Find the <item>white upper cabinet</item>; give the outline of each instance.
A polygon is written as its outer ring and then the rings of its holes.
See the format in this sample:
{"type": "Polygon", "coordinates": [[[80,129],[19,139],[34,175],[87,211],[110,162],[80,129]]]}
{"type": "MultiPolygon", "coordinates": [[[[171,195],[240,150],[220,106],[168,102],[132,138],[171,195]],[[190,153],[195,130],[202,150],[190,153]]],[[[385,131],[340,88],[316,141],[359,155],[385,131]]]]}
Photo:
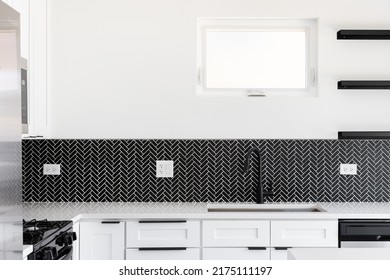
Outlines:
{"type": "Polygon", "coordinates": [[[20,30],[21,44],[21,57],[27,60],[26,65],[22,65],[23,68],[27,68],[27,89],[28,95],[27,99],[28,109],[28,135],[37,135],[45,137],[49,137],[48,126],[48,121],[47,117],[48,113],[47,97],[48,91],[47,51],[47,25],[48,21],[47,14],[47,0],[5,0],[4,2],[20,13],[20,18],[21,26],[20,30]]]}

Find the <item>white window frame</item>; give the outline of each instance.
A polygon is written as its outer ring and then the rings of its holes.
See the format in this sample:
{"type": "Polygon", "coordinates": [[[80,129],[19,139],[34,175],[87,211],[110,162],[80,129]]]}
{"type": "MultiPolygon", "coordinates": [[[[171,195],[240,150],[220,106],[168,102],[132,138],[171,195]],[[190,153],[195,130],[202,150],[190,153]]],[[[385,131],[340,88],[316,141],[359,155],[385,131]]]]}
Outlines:
{"type": "Polygon", "coordinates": [[[280,96],[287,97],[314,97],[318,95],[317,90],[317,75],[318,71],[317,58],[317,24],[318,20],[316,18],[298,19],[254,18],[198,18],[197,23],[197,80],[196,91],[198,95],[207,96],[257,96],[276,97],[280,96]],[[306,87],[302,89],[270,88],[206,88],[206,74],[207,70],[206,61],[206,34],[209,29],[214,30],[228,31],[247,30],[272,30],[272,29],[284,31],[304,31],[306,34],[306,87]]]}

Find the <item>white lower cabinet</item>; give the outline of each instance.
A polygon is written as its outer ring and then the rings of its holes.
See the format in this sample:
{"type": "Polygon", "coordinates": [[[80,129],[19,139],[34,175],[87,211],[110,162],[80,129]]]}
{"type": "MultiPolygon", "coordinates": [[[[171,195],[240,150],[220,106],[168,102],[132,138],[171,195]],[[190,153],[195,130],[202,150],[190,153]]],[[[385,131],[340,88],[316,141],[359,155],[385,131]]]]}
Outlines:
{"type": "Polygon", "coordinates": [[[271,221],[271,247],[338,247],[338,220],[281,220],[279,221],[271,221]]]}
{"type": "Polygon", "coordinates": [[[313,247],[338,247],[338,220],[333,220],[280,220],[276,221],[271,221],[271,250],[270,252],[271,260],[287,260],[287,249],[295,247],[306,247],[304,248],[313,247]]]}
{"type": "Polygon", "coordinates": [[[126,260],[200,260],[200,248],[166,248],[160,247],[158,248],[146,248],[126,249],[126,260]]]}
{"type": "Polygon", "coordinates": [[[23,256],[22,245],[22,222],[10,223],[4,222],[6,223],[0,223],[0,260],[22,260],[23,256]]]}
{"type": "Polygon", "coordinates": [[[8,260],[22,260],[23,256],[23,254],[21,250],[17,250],[19,251],[6,251],[5,254],[5,259],[8,260]]]}
{"type": "Polygon", "coordinates": [[[124,222],[114,221],[101,221],[97,222],[80,222],[80,260],[123,260],[125,257],[125,227],[124,222]]]}
{"type": "MultiPolygon", "coordinates": [[[[0,239],[4,239],[4,249],[7,251],[13,251],[9,254],[13,256],[16,255],[15,251],[19,251],[20,255],[22,253],[22,245],[21,247],[23,237],[22,234],[22,223],[5,223],[4,226],[4,236],[0,237],[0,239]]],[[[22,260],[22,256],[18,257],[22,260]]],[[[18,258],[12,258],[14,259],[18,259],[18,258]]]]}
{"type": "Polygon", "coordinates": [[[206,247],[268,247],[270,243],[270,221],[248,220],[205,220],[203,223],[203,246],[206,247]]]}
{"type": "Polygon", "coordinates": [[[246,248],[203,248],[202,254],[203,256],[202,260],[270,260],[270,249],[264,247],[262,248],[250,247],[246,248]]]}
{"type": "Polygon", "coordinates": [[[252,260],[256,259],[287,260],[287,249],[294,247],[338,247],[338,224],[337,220],[327,220],[323,221],[315,220],[274,220],[270,221],[250,220],[223,220],[215,221],[206,219],[203,223],[203,241],[202,258],[208,260],[252,260]]]}
{"type": "Polygon", "coordinates": [[[76,239],[73,243],[73,249],[72,256],[72,260],[80,260],[80,223],[78,222],[73,224],[73,232],[77,233],[76,234],[76,239]]]}
{"type": "Polygon", "coordinates": [[[125,223],[117,221],[87,222],[81,222],[75,226],[75,232],[79,231],[79,251],[75,245],[74,259],[89,260],[120,260],[124,259],[131,260],[267,260],[287,260],[287,248],[298,247],[338,247],[338,220],[332,220],[202,220],[149,220],[130,220],[125,223]]]}
{"type": "Polygon", "coordinates": [[[287,260],[287,247],[284,247],[280,248],[270,248],[270,259],[273,260],[287,260]]]}
{"type": "Polygon", "coordinates": [[[175,220],[153,219],[143,220],[128,221],[126,224],[126,259],[131,260],[200,260],[200,241],[201,237],[200,228],[200,221],[175,220]]]}
{"type": "Polygon", "coordinates": [[[126,244],[128,248],[157,247],[200,247],[200,221],[174,220],[138,220],[136,221],[128,221],[126,224],[126,244]]]}
{"type": "Polygon", "coordinates": [[[202,234],[203,240],[202,259],[207,260],[270,260],[270,255],[269,245],[270,243],[270,221],[248,220],[205,220],[203,223],[203,230],[202,234]]]}

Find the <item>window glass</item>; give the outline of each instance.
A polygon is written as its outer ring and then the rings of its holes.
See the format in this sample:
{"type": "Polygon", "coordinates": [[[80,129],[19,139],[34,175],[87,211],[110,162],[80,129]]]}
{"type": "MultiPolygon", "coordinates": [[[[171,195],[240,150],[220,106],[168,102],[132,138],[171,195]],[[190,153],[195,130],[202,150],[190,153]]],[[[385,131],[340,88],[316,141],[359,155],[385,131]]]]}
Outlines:
{"type": "Polygon", "coordinates": [[[251,30],[231,31],[207,30],[206,39],[206,88],[306,88],[306,37],[304,31],[249,31],[251,30]]]}
{"type": "Polygon", "coordinates": [[[317,96],[317,19],[270,19],[248,18],[198,18],[197,93],[202,94],[221,95],[225,94],[232,95],[243,94],[249,96],[257,95],[272,96],[317,96]]]}

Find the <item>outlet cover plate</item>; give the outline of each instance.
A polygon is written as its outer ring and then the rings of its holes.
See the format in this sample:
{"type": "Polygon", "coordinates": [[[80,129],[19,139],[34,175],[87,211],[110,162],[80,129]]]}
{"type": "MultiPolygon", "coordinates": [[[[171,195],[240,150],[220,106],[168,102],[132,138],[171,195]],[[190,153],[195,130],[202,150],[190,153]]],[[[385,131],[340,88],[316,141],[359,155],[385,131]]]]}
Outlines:
{"type": "Polygon", "coordinates": [[[44,164],[43,169],[43,174],[46,175],[60,175],[61,173],[60,164],[44,164]]]}
{"type": "Polygon", "coordinates": [[[357,164],[340,164],[340,174],[345,175],[357,175],[357,164]]]}
{"type": "Polygon", "coordinates": [[[156,177],[170,178],[173,177],[173,161],[171,160],[157,160],[156,163],[156,177]]]}

